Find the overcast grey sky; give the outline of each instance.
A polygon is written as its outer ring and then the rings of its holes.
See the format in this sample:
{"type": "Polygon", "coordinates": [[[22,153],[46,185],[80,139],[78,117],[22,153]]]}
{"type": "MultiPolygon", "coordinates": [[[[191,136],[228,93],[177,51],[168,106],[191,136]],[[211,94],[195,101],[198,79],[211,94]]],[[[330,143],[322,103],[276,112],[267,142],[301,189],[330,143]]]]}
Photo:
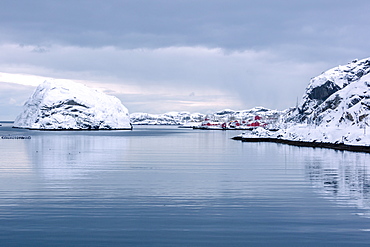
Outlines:
{"type": "Polygon", "coordinates": [[[260,0],[256,1],[242,0],[71,0],[58,1],[44,0],[1,0],[0,8],[0,119],[11,120],[19,113],[23,104],[37,85],[47,78],[68,79],[82,82],[88,86],[99,88],[118,97],[131,112],[141,111],[155,113],[184,110],[194,112],[208,112],[226,108],[245,109],[260,106],[281,110],[294,105],[302,95],[310,79],[323,71],[340,64],[345,64],[356,58],[364,58],[370,56],[370,20],[368,16],[370,1],[298,0],[260,0]]]}

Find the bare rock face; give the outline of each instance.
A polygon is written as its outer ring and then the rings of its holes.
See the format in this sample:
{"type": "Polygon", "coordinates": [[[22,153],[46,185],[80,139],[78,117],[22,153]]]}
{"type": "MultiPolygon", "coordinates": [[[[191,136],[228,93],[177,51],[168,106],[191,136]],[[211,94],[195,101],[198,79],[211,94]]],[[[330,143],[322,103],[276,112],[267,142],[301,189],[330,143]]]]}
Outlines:
{"type": "Polygon", "coordinates": [[[318,102],[322,102],[326,100],[329,96],[341,89],[341,88],[332,81],[328,80],[323,84],[319,86],[314,88],[309,92],[308,93],[308,98],[312,100],[317,100],[318,102]]]}
{"type": "Polygon", "coordinates": [[[15,120],[13,127],[33,129],[56,130],[92,130],[115,129],[131,129],[129,114],[127,108],[123,106],[119,99],[113,96],[109,96],[100,91],[91,89],[81,84],[70,82],[64,82],[46,81],[39,85],[34,92],[24,105],[23,111],[15,120]]]}

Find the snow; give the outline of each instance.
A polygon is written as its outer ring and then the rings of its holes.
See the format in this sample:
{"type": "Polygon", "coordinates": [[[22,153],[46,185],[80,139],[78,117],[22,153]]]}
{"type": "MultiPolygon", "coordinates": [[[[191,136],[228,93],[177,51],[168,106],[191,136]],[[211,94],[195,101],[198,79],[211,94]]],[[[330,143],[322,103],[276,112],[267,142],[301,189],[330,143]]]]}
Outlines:
{"type": "Polygon", "coordinates": [[[274,138],[278,139],[287,140],[309,142],[319,142],[351,145],[368,146],[370,145],[370,127],[363,128],[359,128],[351,126],[345,128],[319,127],[315,127],[314,125],[298,124],[276,131],[270,131],[266,129],[259,127],[252,131],[242,133],[240,136],[244,138],[274,138]]]}
{"type": "Polygon", "coordinates": [[[49,80],[44,82],[37,87],[34,92],[24,105],[22,113],[15,120],[13,127],[35,129],[49,129],[47,130],[60,129],[131,129],[129,114],[127,108],[123,106],[119,99],[113,96],[109,96],[100,91],[89,88],[81,84],[69,81],[58,82],[60,81],[49,80]]]}
{"type": "MultiPolygon", "coordinates": [[[[207,119],[216,122],[220,125],[223,123],[230,123],[235,120],[240,121],[250,121],[254,120],[255,116],[260,116],[268,122],[273,122],[273,119],[277,119],[282,112],[276,110],[272,110],[262,107],[257,107],[250,109],[237,111],[228,109],[221,110],[213,113],[207,114],[198,113],[180,112],[170,112],[162,114],[137,113],[133,113],[130,115],[131,123],[139,125],[180,125],[183,127],[195,127],[199,126],[207,119]]],[[[222,126],[218,126],[219,129],[222,126]]]]}
{"type": "Polygon", "coordinates": [[[278,125],[279,131],[274,132],[259,128],[251,132],[240,135],[247,138],[254,137],[269,137],[287,140],[311,142],[340,143],[352,145],[370,146],[369,120],[370,112],[370,59],[364,59],[362,60],[355,60],[348,64],[331,69],[312,79],[307,87],[306,91],[300,103],[297,107],[286,110],[286,113],[281,115],[278,125]]]}
{"type": "Polygon", "coordinates": [[[346,85],[360,77],[362,73],[366,74],[369,73],[370,68],[369,59],[356,60],[354,60],[346,65],[341,65],[323,72],[322,74],[312,79],[307,89],[310,90],[310,89],[318,87],[322,85],[327,81],[332,81],[341,88],[345,87],[346,85]]]}
{"type": "Polygon", "coordinates": [[[182,125],[187,124],[187,126],[189,122],[189,126],[192,122],[201,122],[204,118],[206,115],[199,113],[179,112],[169,112],[162,114],[155,114],[143,113],[139,112],[141,113],[134,113],[130,114],[130,118],[132,123],[134,124],[141,125],[182,125]]]}

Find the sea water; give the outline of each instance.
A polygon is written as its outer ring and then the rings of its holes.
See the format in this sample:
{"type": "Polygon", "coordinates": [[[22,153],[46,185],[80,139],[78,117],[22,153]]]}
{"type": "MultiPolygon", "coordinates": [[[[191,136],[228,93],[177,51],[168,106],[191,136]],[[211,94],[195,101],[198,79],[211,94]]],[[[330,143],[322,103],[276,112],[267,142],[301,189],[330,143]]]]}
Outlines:
{"type": "Polygon", "coordinates": [[[136,126],[133,131],[34,131],[11,128],[11,124],[5,123],[0,128],[0,136],[30,136],[26,139],[0,139],[0,246],[367,246],[370,242],[370,154],[336,151],[327,149],[296,147],[272,143],[245,143],[231,140],[239,131],[212,131],[153,126],[136,126]]]}

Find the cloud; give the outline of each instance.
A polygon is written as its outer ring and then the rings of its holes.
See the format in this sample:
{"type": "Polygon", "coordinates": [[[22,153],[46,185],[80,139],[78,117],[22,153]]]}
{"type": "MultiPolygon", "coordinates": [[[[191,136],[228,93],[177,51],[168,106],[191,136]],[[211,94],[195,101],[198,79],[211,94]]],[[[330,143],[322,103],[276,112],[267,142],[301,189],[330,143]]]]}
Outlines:
{"type": "Polygon", "coordinates": [[[146,104],[147,110],[166,109],[171,111],[171,107],[178,109],[183,106],[188,110],[194,110],[202,101],[205,107],[217,108],[253,107],[257,105],[263,105],[267,107],[283,109],[292,105],[296,101],[296,97],[301,95],[310,77],[317,74],[324,67],[325,63],[305,63],[287,60],[273,51],[256,51],[252,50],[236,51],[229,51],[218,48],[192,47],[171,47],[155,49],[140,49],[124,50],[113,47],[93,48],[81,47],[49,46],[47,53],[35,53],[33,46],[2,45],[0,49],[1,54],[0,65],[8,73],[20,73],[37,75],[42,77],[33,76],[30,80],[40,79],[48,77],[77,80],[83,83],[103,90],[110,94],[119,96],[124,103],[131,105],[133,111],[137,111],[136,106],[140,105],[140,111],[146,104]],[[169,101],[173,102],[166,107],[162,105],[169,101]],[[140,99],[140,103],[134,101],[140,99]],[[174,103],[177,99],[179,104],[174,103]]]}
{"type": "Polygon", "coordinates": [[[363,0],[353,2],[328,0],[323,1],[265,0],[256,1],[234,0],[227,1],[219,0],[185,0],[176,1],[158,0],[154,1],[148,0],[125,1],[115,0],[100,1],[96,0],[83,0],[56,2],[51,2],[47,0],[20,0],[16,1],[4,0],[0,12],[0,30],[2,43],[22,43],[28,45],[59,45],[93,47],[115,46],[124,49],[132,49],[140,47],[152,49],[157,48],[175,46],[202,46],[214,48],[241,50],[290,44],[311,42],[318,44],[329,44],[335,42],[342,46],[349,45],[348,40],[336,39],[344,36],[336,32],[330,32],[342,27],[349,27],[345,33],[348,37],[354,34],[360,39],[368,36],[362,27],[367,27],[369,23],[367,11],[370,6],[370,2],[363,0]],[[309,26],[316,32],[300,32],[309,26]]]}
{"type": "MultiPolygon", "coordinates": [[[[4,82],[35,86],[35,79],[54,78],[75,80],[117,96],[133,111],[157,112],[178,109],[193,111],[227,108],[246,108],[261,105],[272,108],[283,109],[295,104],[296,98],[301,96],[310,78],[336,65],[367,56],[364,52],[370,50],[369,37],[367,29],[370,23],[367,11],[370,6],[370,1],[360,0],[355,2],[327,0],[323,1],[264,0],[256,1],[234,0],[227,1],[219,0],[181,0],[177,1],[125,0],[77,0],[73,1],[23,0],[14,1],[4,0],[0,9],[0,72],[12,74],[12,78],[4,82]],[[19,82],[18,74],[27,81],[19,82]]],[[[20,94],[26,91],[14,90],[20,94]]],[[[13,97],[16,102],[20,97],[13,97]]],[[[23,95],[24,100],[29,96],[23,95]]]]}
{"type": "Polygon", "coordinates": [[[34,86],[16,84],[12,83],[2,82],[0,76],[0,120],[14,120],[17,114],[19,114],[25,101],[25,95],[30,96],[34,89],[34,86]]]}
{"type": "Polygon", "coordinates": [[[47,77],[32,75],[24,74],[20,74],[8,73],[0,72],[0,82],[3,83],[7,83],[6,86],[7,87],[8,87],[13,84],[17,84],[27,86],[31,86],[35,87],[45,80],[52,79],[47,77]]]}

